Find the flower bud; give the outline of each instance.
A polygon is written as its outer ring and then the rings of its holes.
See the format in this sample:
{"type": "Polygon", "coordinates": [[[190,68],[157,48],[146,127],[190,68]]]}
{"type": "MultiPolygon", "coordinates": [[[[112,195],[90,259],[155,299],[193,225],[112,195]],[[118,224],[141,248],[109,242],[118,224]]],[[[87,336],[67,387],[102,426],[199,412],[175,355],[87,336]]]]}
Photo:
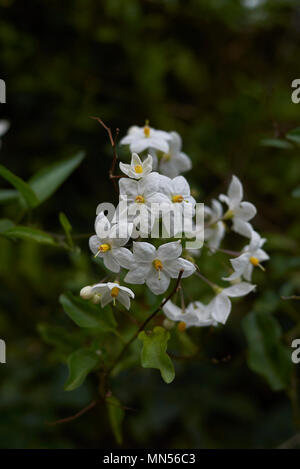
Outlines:
{"type": "Polygon", "coordinates": [[[92,288],[91,286],[87,286],[83,288],[82,288],[80,292],[80,297],[86,300],[92,299],[94,297],[94,293],[92,292],[92,288]]]}

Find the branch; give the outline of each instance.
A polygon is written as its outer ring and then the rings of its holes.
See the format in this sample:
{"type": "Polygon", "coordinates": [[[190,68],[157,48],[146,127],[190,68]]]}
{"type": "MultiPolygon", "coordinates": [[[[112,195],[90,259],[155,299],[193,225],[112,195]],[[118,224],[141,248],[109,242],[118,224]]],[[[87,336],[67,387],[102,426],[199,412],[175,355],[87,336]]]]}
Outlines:
{"type": "Polygon", "coordinates": [[[113,364],[109,370],[110,374],[123,356],[126,351],[131,344],[137,337],[141,331],[145,329],[146,325],[150,322],[163,307],[173,296],[180,288],[180,284],[181,280],[184,270],[180,270],[179,274],[178,275],[176,283],[173,289],[167,297],[167,298],[163,300],[156,310],[142,323],[130,340],[126,343],[113,364]]]}
{"type": "Polygon", "coordinates": [[[95,400],[93,401],[85,407],[75,414],[69,417],[64,418],[53,422],[48,422],[48,425],[54,426],[55,425],[66,423],[74,420],[80,417],[93,408],[98,403],[95,400]]]}
{"type": "Polygon", "coordinates": [[[118,188],[116,184],[115,179],[121,178],[123,176],[118,176],[114,175],[114,172],[118,157],[117,155],[116,148],[117,139],[119,134],[119,130],[117,127],[115,137],[114,139],[110,128],[98,117],[95,117],[91,116],[91,118],[99,122],[101,126],[105,129],[108,135],[113,151],[113,158],[111,167],[109,172],[109,176],[113,181],[116,191],[118,191],[118,188]]]}

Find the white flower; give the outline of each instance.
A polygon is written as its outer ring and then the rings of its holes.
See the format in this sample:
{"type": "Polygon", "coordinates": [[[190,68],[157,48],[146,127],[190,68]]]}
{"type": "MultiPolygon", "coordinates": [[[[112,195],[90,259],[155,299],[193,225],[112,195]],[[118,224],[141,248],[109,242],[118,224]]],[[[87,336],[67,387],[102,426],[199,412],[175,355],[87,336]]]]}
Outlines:
{"type": "Polygon", "coordinates": [[[127,266],[124,261],[123,266],[129,270],[124,280],[125,282],[133,284],[146,284],[153,293],[158,295],[166,291],[170,283],[170,278],[177,278],[179,274],[180,270],[184,270],[181,278],[185,278],[195,273],[195,266],[190,262],[180,257],[182,251],[182,247],[179,240],[162,245],[157,250],[152,244],[145,242],[133,242],[133,252],[127,259],[127,266]]]}
{"type": "Polygon", "coordinates": [[[261,238],[257,232],[253,231],[251,239],[250,244],[245,247],[242,254],[238,257],[234,259],[230,259],[230,261],[234,270],[234,273],[228,277],[223,279],[230,281],[234,280],[243,276],[246,280],[250,281],[252,276],[253,269],[256,265],[263,269],[260,262],[268,260],[269,258],[268,254],[261,248],[267,239],[261,238]]]}
{"type": "Polygon", "coordinates": [[[96,296],[100,297],[101,306],[103,307],[107,305],[107,304],[111,302],[115,305],[116,299],[128,310],[130,307],[130,297],[133,298],[135,297],[134,293],[129,288],[119,285],[119,283],[107,282],[109,283],[101,283],[94,285],[91,289],[91,293],[96,296]]]}
{"type": "Polygon", "coordinates": [[[159,213],[160,203],[168,204],[168,200],[166,196],[160,192],[160,174],[154,172],[137,181],[126,178],[121,178],[119,182],[120,197],[120,201],[127,201],[129,217],[128,218],[132,221],[136,221],[131,217],[138,213],[139,213],[139,218],[142,222],[142,226],[141,233],[148,233],[159,213]],[[152,217],[149,216],[151,212],[152,217]]]}
{"type": "Polygon", "coordinates": [[[126,226],[124,228],[120,225],[112,225],[102,211],[96,218],[95,227],[96,234],[89,239],[89,246],[94,255],[102,258],[106,267],[113,272],[119,272],[123,257],[127,258],[127,253],[128,249],[122,247],[127,243],[130,236],[126,226]],[[119,232],[123,237],[119,237],[119,232]]]}
{"type": "Polygon", "coordinates": [[[147,125],[143,127],[134,126],[129,129],[128,134],[119,142],[124,145],[129,144],[131,152],[139,153],[145,150],[152,148],[167,153],[169,149],[168,141],[170,140],[170,136],[167,132],[156,130],[152,128],[147,125]]]}
{"type": "Polygon", "coordinates": [[[228,191],[228,195],[221,194],[219,197],[221,201],[225,202],[228,206],[228,210],[225,214],[223,220],[232,219],[233,224],[232,229],[243,236],[251,238],[252,233],[253,229],[251,225],[248,221],[253,218],[256,214],[256,210],[255,206],[251,203],[247,202],[242,202],[243,196],[243,187],[239,179],[235,176],[233,176],[228,191]]]}
{"type": "Polygon", "coordinates": [[[185,209],[189,208],[193,214],[196,201],[191,195],[190,187],[186,179],[182,176],[178,176],[172,179],[166,176],[160,175],[160,189],[161,193],[165,195],[168,199],[168,203],[165,207],[166,209],[170,209],[174,203],[178,207],[182,207],[182,210],[185,205],[185,209]]]}
{"type": "Polygon", "coordinates": [[[0,120],[0,147],[1,149],[2,141],[1,143],[1,138],[8,130],[10,126],[9,122],[6,120],[0,120]]]}
{"type": "Polygon", "coordinates": [[[223,220],[222,222],[223,212],[222,206],[219,201],[212,199],[212,208],[205,207],[205,215],[208,219],[208,223],[205,229],[205,239],[208,245],[212,252],[216,251],[219,247],[222,240],[225,234],[225,226],[223,220]]]}
{"type": "Polygon", "coordinates": [[[206,306],[200,302],[196,301],[189,304],[184,311],[169,300],[163,307],[163,311],[167,318],[175,322],[179,322],[178,329],[182,331],[189,327],[193,326],[204,327],[213,325],[217,325],[216,321],[211,317],[210,312],[206,306]]]}
{"type": "Polygon", "coordinates": [[[256,288],[256,286],[245,282],[242,282],[237,284],[230,287],[224,289],[220,288],[217,289],[217,294],[211,302],[207,306],[207,307],[212,318],[218,323],[225,324],[227,320],[231,310],[231,302],[229,297],[241,297],[246,295],[252,291],[256,288]]]}
{"type": "Polygon", "coordinates": [[[132,155],[131,164],[125,164],[121,162],[120,163],[119,165],[122,172],[131,178],[138,179],[142,178],[146,176],[151,173],[152,169],[152,156],[150,155],[142,162],[140,158],[137,153],[133,153],[132,155]]]}
{"type": "MultiPolygon", "coordinates": [[[[186,154],[181,151],[182,144],[182,140],[180,136],[177,132],[170,132],[169,151],[165,153],[159,154],[159,172],[171,178],[177,177],[180,173],[190,170],[192,166],[191,160],[186,154]]],[[[157,155],[153,151],[154,160],[154,164],[158,165],[158,159],[157,155]]]]}

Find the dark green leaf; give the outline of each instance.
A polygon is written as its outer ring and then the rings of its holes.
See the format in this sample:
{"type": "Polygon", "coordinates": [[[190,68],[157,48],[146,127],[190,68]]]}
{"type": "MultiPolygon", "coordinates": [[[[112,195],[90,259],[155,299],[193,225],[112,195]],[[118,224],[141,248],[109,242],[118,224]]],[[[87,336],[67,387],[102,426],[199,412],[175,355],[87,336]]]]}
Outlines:
{"type": "Polygon", "coordinates": [[[93,304],[90,301],[84,300],[69,293],[60,296],[60,301],[66,313],[79,327],[88,328],[98,328],[104,331],[112,331],[116,328],[116,323],[112,313],[109,309],[101,309],[101,307],[93,304]]]}
{"type": "Polygon", "coordinates": [[[22,226],[16,226],[4,232],[5,237],[12,239],[19,239],[28,240],[43,244],[54,245],[56,244],[54,238],[50,235],[40,230],[33,228],[22,226]]]}
{"type": "Polygon", "coordinates": [[[87,349],[79,349],[74,352],[68,357],[68,361],[69,375],[64,387],[66,391],[71,391],[79,387],[84,381],[87,375],[98,365],[99,361],[99,357],[96,352],[91,351],[87,349]]]}
{"type": "Polygon", "coordinates": [[[0,233],[3,233],[8,230],[14,227],[14,223],[11,220],[7,219],[0,219],[0,233]]]}
{"type": "Polygon", "coordinates": [[[286,389],[290,385],[291,379],[292,364],[291,359],[291,353],[281,342],[281,330],[279,325],[275,318],[268,313],[258,312],[250,314],[243,319],[243,327],[248,343],[248,365],[250,369],[264,377],[273,390],[279,390],[286,389]]]}
{"type": "Polygon", "coordinates": [[[33,189],[25,182],[2,165],[0,165],[0,175],[9,182],[17,189],[24,199],[28,207],[33,207],[37,205],[38,204],[38,200],[36,195],[33,189]]]}
{"type": "Polygon", "coordinates": [[[57,348],[61,350],[66,353],[70,353],[76,348],[80,347],[80,341],[78,337],[74,332],[70,333],[65,328],[57,326],[52,326],[44,323],[40,323],[37,328],[39,333],[44,341],[44,342],[57,348]]]}
{"type": "Polygon", "coordinates": [[[71,235],[72,227],[68,219],[64,213],[62,212],[60,212],[59,216],[59,220],[65,232],[69,246],[72,247],[73,245],[73,243],[71,235]]]}
{"type": "Polygon", "coordinates": [[[264,146],[282,149],[289,149],[293,148],[293,145],[287,141],[286,140],[278,139],[264,139],[260,142],[262,146],[264,146]]]}
{"type": "Polygon", "coordinates": [[[4,204],[15,200],[18,200],[19,196],[19,192],[17,190],[11,189],[4,189],[0,190],[0,204],[4,204]]]}
{"type": "Polygon", "coordinates": [[[287,138],[292,141],[298,144],[300,144],[300,127],[298,127],[290,131],[286,134],[286,138],[287,138]]]}
{"type": "Polygon", "coordinates": [[[31,178],[28,183],[33,190],[36,194],[38,198],[38,205],[44,201],[52,195],[80,164],[84,158],[85,155],[84,152],[79,152],[74,156],[65,160],[54,163],[42,169],[31,178]]]}
{"type": "Polygon", "coordinates": [[[144,368],[152,368],[159,369],[161,373],[163,380],[167,383],[171,383],[175,377],[175,373],[173,364],[170,358],[166,352],[167,348],[167,343],[170,337],[169,332],[165,329],[161,327],[155,327],[149,336],[145,331],[140,332],[139,338],[143,343],[143,347],[141,355],[141,363],[144,368]]]}
{"type": "Polygon", "coordinates": [[[122,425],[125,413],[119,401],[116,397],[112,396],[106,398],[106,401],[108,410],[109,420],[115,437],[118,444],[121,445],[123,440],[122,431],[122,425]]]}

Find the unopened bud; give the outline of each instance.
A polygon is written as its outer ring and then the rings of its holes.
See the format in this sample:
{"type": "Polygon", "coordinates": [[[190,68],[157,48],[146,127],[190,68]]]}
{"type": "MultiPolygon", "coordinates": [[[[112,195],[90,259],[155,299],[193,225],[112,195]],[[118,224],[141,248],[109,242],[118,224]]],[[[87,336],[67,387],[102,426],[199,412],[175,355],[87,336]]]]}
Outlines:
{"type": "Polygon", "coordinates": [[[94,293],[92,292],[92,288],[91,286],[87,286],[83,288],[82,288],[80,292],[80,297],[86,300],[92,299],[94,297],[94,293]]]}

